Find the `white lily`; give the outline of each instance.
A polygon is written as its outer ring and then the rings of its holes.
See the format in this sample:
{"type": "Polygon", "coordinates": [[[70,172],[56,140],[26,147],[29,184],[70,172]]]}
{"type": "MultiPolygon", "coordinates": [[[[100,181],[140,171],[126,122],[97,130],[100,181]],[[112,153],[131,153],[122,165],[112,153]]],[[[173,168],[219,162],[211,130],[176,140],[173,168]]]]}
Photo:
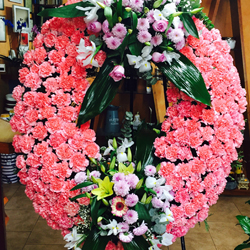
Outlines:
{"type": "Polygon", "coordinates": [[[167,17],[172,14],[176,12],[176,7],[175,3],[169,3],[165,5],[162,11],[163,16],[166,17],[167,17]]]}
{"type": "Polygon", "coordinates": [[[154,15],[153,16],[156,21],[162,20],[166,20],[166,19],[163,14],[160,10],[156,9],[155,11],[154,9],[154,15]]]}
{"type": "Polygon", "coordinates": [[[73,232],[68,233],[70,234],[65,235],[64,240],[68,242],[65,246],[66,248],[71,249],[73,248],[77,250],[80,249],[77,246],[79,240],[82,236],[82,234],[77,234],[77,229],[75,226],[72,231],[73,232]]]}
{"type": "Polygon", "coordinates": [[[173,242],[172,243],[173,237],[173,235],[168,233],[164,233],[162,236],[161,244],[165,246],[168,246],[172,244],[173,242]]]}
{"type": "Polygon", "coordinates": [[[142,57],[140,56],[138,56],[127,54],[128,61],[129,65],[134,65],[138,63],[138,62],[142,60],[142,57]]]}
{"type": "Polygon", "coordinates": [[[167,186],[163,186],[165,187],[162,187],[162,193],[160,197],[160,199],[164,199],[168,201],[172,201],[174,198],[169,192],[169,190],[167,186]]]}
{"type": "Polygon", "coordinates": [[[151,188],[155,187],[157,182],[156,178],[150,176],[146,178],[145,184],[147,188],[151,188]]]}
{"type": "Polygon", "coordinates": [[[93,58],[96,48],[96,47],[95,43],[91,41],[92,46],[85,46],[85,42],[84,39],[81,39],[78,48],[77,53],[78,51],[77,60],[81,60],[83,64],[83,66],[86,66],[90,64],[94,66],[95,67],[99,67],[98,62],[93,58]]]}
{"type": "Polygon", "coordinates": [[[176,30],[178,28],[181,21],[179,16],[176,17],[175,16],[172,23],[176,30]]]}
{"type": "Polygon", "coordinates": [[[123,141],[121,146],[127,148],[131,147],[134,143],[133,141],[130,141],[130,143],[126,137],[123,141]]]}
{"type": "Polygon", "coordinates": [[[180,57],[180,55],[174,52],[164,51],[163,53],[166,58],[166,60],[169,64],[170,66],[171,64],[173,59],[178,60],[180,57]]]}
{"type": "Polygon", "coordinates": [[[106,228],[109,229],[108,236],[112,234],[117,235],[119,231],[117,230],[119,229],[117,223],[118,222],[114,219],[111,221],[110,219],[110,224],[106,225],[106,228]]]}
{"type": "MultiPolygon", "coordinates": [[[[148,58],[148,55],[149,57],[151,52],[153,48],[153,47],[151,44],[150,46],[146,46],[141,50],[142,56],[144,59],[148,58]]],[[[152,59],[150,58],[151,59],[146,59],[148,60],[152,59]]]]}
{"type": "MultiPolygon", "coordinates": [[[[83,2],[89,2],[93,4],[95,6],[93,7],[84,7],[76,6],[76,8],[80,10],[85,11],[85,13],[86,17],[84,19],[85,23],[93,22],[97,20],[98,18],[97,11],[101,8],[97,3],[97,1],[93,0],[83,0],[83,2]]],[[[103,1],[98,1],[101,2],[103,1]]]]}
{"type": "Polygon", "coordinates": [[[128,161],[127,154],[125,152],[126,148],[124,146],[120,146],[117,150],[117,160],[119,163],[122,162],[128,161]]]}
{"type": "Polygon", "coordinates": [[[115,149],[113,147],[113,140],[111,139],[109,140],[108,141],[108,148],[106,148],[103,154],[104,156],[109,154],[111,152],[109,151],[114,151],[115,149]]]}
{"type": "Polygon", "coordinates": [[[167,208],[166,211],[168,213],[162,214],[160,216],[160,221],[158,222],[163,223],[170,222],[174,221],[172,212],[167,208]]]}
{"type": "Polygon", "coordinates": [[[162,250],[156,245],[161,244],[159,240],[157,239],[150,239],[150,240],[152,244],[153,245],[149,247],[148,250],[162,250]]]}
{"type": "Polygon", "coordinates": [[[158,187],[162,185],[166,182],[166,179],[163,177],[162,177],[158,179],[156,183],[156,187],[158,187]]]}

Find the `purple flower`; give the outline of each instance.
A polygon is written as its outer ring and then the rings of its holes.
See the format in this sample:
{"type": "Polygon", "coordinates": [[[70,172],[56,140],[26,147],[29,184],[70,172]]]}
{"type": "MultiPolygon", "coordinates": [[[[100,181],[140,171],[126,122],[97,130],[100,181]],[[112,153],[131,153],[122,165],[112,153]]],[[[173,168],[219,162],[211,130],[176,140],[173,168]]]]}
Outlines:
{"type": "Polygon", "coordinates": [[[102,25],[102,29],[104,33],[106,33],[110,32],[109,28],[109,24],[107,20],[105,20],[102,25]]]}
{"type": "Polygon", "coordinates": [[[154,10],[150,10],[147,14],[147,18],[149,22],[149,23],[153,23],[155,21],[154,14],[154,10]]]}
{"type": "Polygon", "coordinates": [[[95,176],[93,177],[98,178],[101,176],[101,173],[98,171],[95,170],[93,171],[89,174],[89,179],[91,179],[91,176],[95,176]]]}
{"type": "Polygon", "coordinates": [[[167,35],[170,40],[175,43],[177,43],[183,40],[184,36],[184,33],[182,29],[173,29],[167,34],[169,35],[167,35]]]}
{"type": "Polygon", "coordinates": [[[125,180],[125,176],[124,173],[122,173],[118,172],[120,173],[115,173],[113,176],[112,181],[114,182],[118,182],[120,180],[125,180]]]}
{"type": "Polygon", "coordinates": [[[95,22],[91,22],[87,24],[87,29],[92,32],[97,33],[101,31],[102,27],[101,23],[97,21],[93,21],[95,22]]]}
{"type": "Polygon", "coordinates": [[[120,81],[123,77],[125,78],[124,72],[126,71],[124,70],[123,66],[119,65],[116,65],[113,70],[109,73],[109,76],[112,77],[115,82],[116,82],[120,81]]]}
{"type": "Polygon", "coordinates": [[[126,181],[122,180],[119,181],[114,184],[114,190],[117,196],[122,196],[122,197],[126,196],[129,192],[129,186],[126,181]]]}
{"type": "Polygon", "coordinates": [[[128,223],[124,222],[120,222],[122,223],[118,223],[117,227],[119,228],[119,232],[127,232],[129,230],[129,226],[128,223]]]}
{"type": "Polygon", "coordinates": [[[157,197],[160,197],[162,195],[163,191],[162,187],[160,186],[156,187],[152,189],[157,193],[157,197]]]}
{"type": "MultiPolygon", "coordinates": [[[[155,174],[156,172],[156,168],[152,165],[147,165],[144,170],[146,176],[151,176],[155,174]]],[[[155,53],[157,53],[156,51],[155,53]]]]}
{"type": "Polygon", "coordinates": [[[182,40],[174,45],[176,49],[177,50],[181,50],[185,45],[185,38],[182,39],[182,40]]]}
{"type": "Polygon", "coordinates": [[[127,30],[124,24],[120,23],[118,23],[113,27],[112,32],[116,37],[123,38],[126,36],[127,32],[127,30]]]}
{"type": "Polygon", "coordinates": [[[143,8],[143,2],[145,1],[141,0],[130,0],[131,8],[136,11],[141,11],[142,6],[143,8]]]}
{"type": "Polygon", "coordinates": [[[138,19],[137,28],[139,30],[148,30],[150,26],[149,27],[149,23],[148,19],[144,18],[140,18],[138,19]]]}
{"type": "Polygon", "coordinates": [[[168,23],[166,20],[157,20],[159,21],[155,21],[152,26],[155,31],[158,32],[163,32],[167,29],[168,23]]]}
{"type": "Polygon", "coordinates": [[[143,221],[141,225],[138,227],[134,229],[133,230],[134,235],[139,236],[145,234],[147,232],[148,228],[145,224],[144,221],[143,221]]]}
{"type": "Polygon", "coordinates": [[[137,36],[137,40],[138,38],[139,42],[143,43],[148,42],[151,40],[152,36],[148,31],[144,30],[141,31],[140,30],[137,36]]]}
{"type": "Polygon", "coordinates": [[[139,177],[138,179],[137,175],[133,174],[129,174],[125,176],[127,182],[131,188],[135,189],[136,186],[139,181],[139,177]]]}
{"type": "Polygon", "coordinates": [[[162,37],[162,35],[160,34],[156,34],[153,38],[152,36],[151,43],[153,46],[157,46],[161,44],[163,40],[162,37]]]}
{"type": "Polygon", "coordinates": [[[152,202],[153,207],[158,208],[162,208],[164,204],[161,200],[155,197],[154,197],[151,202],[152,202]]]}
{"type": "Polygon", "coordinates": [[[139,200],[138,196],[135,194],[128,194],[125,200],[125,204],[130,207],[132,207],[136,205],[139,200]]]}
{"type": "Polygon", "coordinates": [[[125,243],[127,243],[131,242],[134,236],[133,235],[131,232],[126,232],[128,233],[119,233],[119,236],[118,236],[121,241],[125,243]]]}
{"type": "Polygon", "coordinates": [[[154,52],[152,56],[152,60],[157,63],[166,61],[166,58],[164,54],[162,52],[162,54],[158,52],[154,52]]]}
{"type": "Polygon", "coordinates": [[[106,43],[108,48],[114,50],[119,47],[121,43],[121,39],[117,38],[119,37],[114,37],[112,36],[108,38],[106,38],[106,43]]]}
{"type": "Polygon", "coordinates": [[[123,216],[124,220],[129,224],[131,224],[135,223],[138,219],[138,213],[134,210],[128,210],[126,214],[126,215],[123,216]]]}
{"type": "Polygon", "coordinates": [[[76,174],[74,178],[75,182],[78,184],[84,182],[87,178],[86,173],[84,172],[80,172],[76,174]]]}

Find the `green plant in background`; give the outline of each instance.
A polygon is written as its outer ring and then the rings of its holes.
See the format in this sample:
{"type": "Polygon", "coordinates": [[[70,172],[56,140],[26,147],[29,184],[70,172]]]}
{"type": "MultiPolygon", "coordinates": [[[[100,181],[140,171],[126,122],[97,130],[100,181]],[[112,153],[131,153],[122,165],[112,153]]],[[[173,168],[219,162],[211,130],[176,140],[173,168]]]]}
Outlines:
{"type": "MultiPolygon", "coordinates": [[[[123,124],[123,128],[121,130],[122,136],[128,140],[129,142],[132,141],[132,131],[133,133],[131,126],[132,128],[133,122],[133,116],[132,112],[130,112],[126,111],[124,120],[123,124]]],[[[120,140],[122,140],[124,139],[119,137],[120,140]]]]}
{"type": "MultiPolygon", "coordinates": [[[[249,239],[245,241],[241,244],[237,246],[234,250],[238,250],[250,248],[250,218],[248,216],[238,215],[235,217],[238,219],[239,223],[240,227],[241,226],[245,233],[246,234],[249,236],[249,239]]],[[[244,203],[249,204],[250,204],[250,200],[249,200],[244,203]]]]}
{"type": "Polygon", "coordinates": [[[236,171],[236,174],[238,169],[238,171],[241,170],[243,163],[243,157],[244,159],[243,151],[240,151],[238,154],[238,158],[235,162],[234,160],[231,165],[232,171],[236,171]]]}

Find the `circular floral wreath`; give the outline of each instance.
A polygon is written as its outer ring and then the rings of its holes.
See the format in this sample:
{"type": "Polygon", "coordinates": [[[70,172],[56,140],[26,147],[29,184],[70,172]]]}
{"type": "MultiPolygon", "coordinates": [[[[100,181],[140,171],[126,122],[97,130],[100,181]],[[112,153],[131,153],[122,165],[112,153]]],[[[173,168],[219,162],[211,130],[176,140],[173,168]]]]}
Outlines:
{"type": "MultiPolygon", "coordinates": [[[[80,194],[80,190],[69,191],[82,181],[80,174],[85,171],[89,164],[89,159],[101,159],[99,147],[95,142],[95,132],[89,128],[89,122],[84,123],[79,129],[76,125],[76,120],[80,111],[81,103],[89,86],[87,79],[87,70],[92,67],[94,61],[101,68],[106,58],[106,53],[100,49],[94,56],[90,62],[84,66],[79,58],[78,50],[84,40],[84,47],[91,47],[93,44],[89,36],[95,31],[96,27],[86,29],[86,25],[81,16],[69,19],[54,17],[43,24],[41,32],[36,37],[33,44],[35,49],[24,54],[23,68],[19,71],[20,75],[19,80],[25,86],[17,86],[13,92],[13,97],[18,101],[14,109],[15,114],[11,121],[12,129],[23,134],[15,136],[13,142],[16,152],[21,153],[17,158],[17,166],[20,170],[18,174],[21,182],[26,185],[25,193],[32,200],[35,211],[41,215],[53,229],[61,229],[63,235],[68,235],[73,227],[81,221],[79,214],[80,206],[87,206],[90,202],[90,197],[81,197],[74,201],[69,199],[80,194]]],[[[226,42],[222,41],[219,31],[215,29],[209,31],[199,19],[193,18],[199,34],[199,39],[190,35],[185,39],[185,43],[179,46],[180,52],[188,58],[200,71],[211,96],[211,107],[196,101],[181,91],[171,83],[167,91],[168,102],[173,104],[167,108],[166,119],[162,125],[162,131],[167,135],[156,138],[154,143],[155,155],[161,159],[160,175],[165,178],[167,186],[171,186],[174,192],[174,200],[170,202],[169,209],[173,219],[167,226],[167,233],[172,235],[171,241],[186,234],[188,230],[207,218],[209,207],[216,203],[219,194],[223,192],[230,169],[231,162],[237,159],[237,149],[241,146],[243,140],[244,118],[242,114],[246,109],[245,90],[241,87],[239,76],[229,53],[230,49],[226,42]]],[[[119,72],[111,77],[120,79],[123,72],[119,72]]],[[[106,249],[115,248],[110,241],[106,249]]],[[[158,61],[161,55],[155,54],[154,59],[158,61]]],[[[118,243],[118,249],[123,247],[118,243]]],[[[157,36],[153,41],[157,42],[157,36]]],[[[140,40],[145,36],[141,35],[140,40]]]]}

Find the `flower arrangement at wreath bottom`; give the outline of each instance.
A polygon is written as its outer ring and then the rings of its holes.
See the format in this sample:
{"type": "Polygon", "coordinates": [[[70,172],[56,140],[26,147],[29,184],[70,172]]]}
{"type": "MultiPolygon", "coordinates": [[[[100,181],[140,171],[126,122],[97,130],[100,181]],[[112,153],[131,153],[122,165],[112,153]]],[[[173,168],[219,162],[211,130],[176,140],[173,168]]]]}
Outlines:
{"type": "MultiPolygon", "coordinates": [[[[158,250],[158,244],[167,246],[172,244],[173,235],[166,233],[166,225],[173,220],[173,215],[169,208],[171,202],[174,198],[174,193],[170,185],[165,185],[165,179],[158,175],[160,164],[156,167],[152,165],[142,166],[141,162],[133,162],[130,148],[135,142],[124,139],[121,146],[117,147],[117,143],[115,139],[108,141],[109,146],[105,150],[101,159],[97,160],[92,159],[92,164],[83,172],[76,174],[75,180],[78,185],[71,190],[81,189],[81,193],[70,200],[81,199],[88,199],[87,203],[80,206],[79,214],[80,218],[78,224],[73,227],[72,232],[63,238],[68,242],[65,247],[78,249],[83,243],[84,249],[88,249],[92,244],[113,244],[120,241],[123,246],[132,242],[141,245],[142,249],[151,249],[158,250]],[[118,157],[121,153],[124,157],[118,157]]],[[[105,248],[109,250],[109,245],[105,248]]]]}

